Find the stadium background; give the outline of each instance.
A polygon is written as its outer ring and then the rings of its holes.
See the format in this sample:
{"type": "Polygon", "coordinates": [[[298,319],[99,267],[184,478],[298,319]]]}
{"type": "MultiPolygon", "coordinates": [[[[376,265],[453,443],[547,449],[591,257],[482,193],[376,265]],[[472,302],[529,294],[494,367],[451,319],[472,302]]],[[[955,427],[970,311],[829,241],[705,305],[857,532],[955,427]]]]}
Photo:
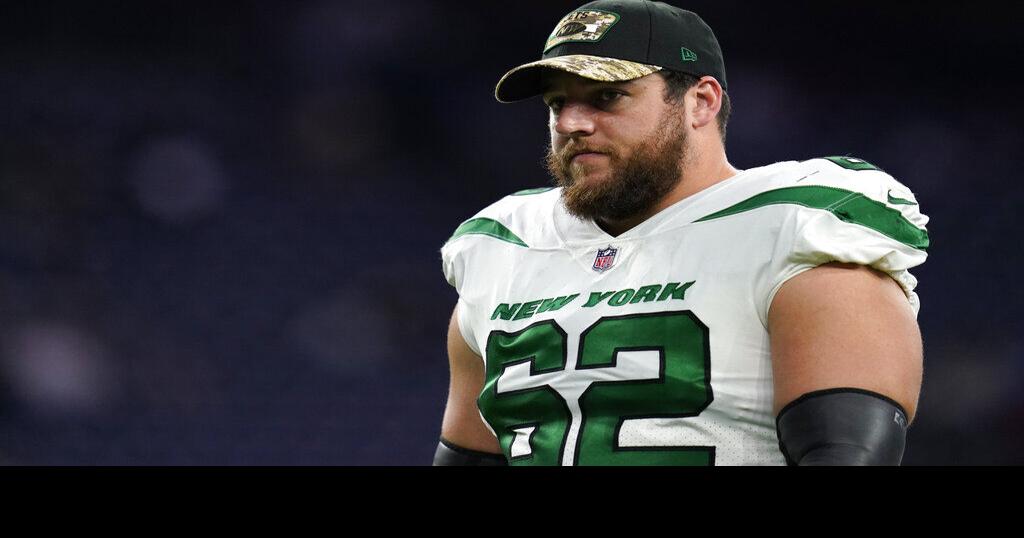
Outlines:
{"type": "MultiPolygon", "coordinates": [[[[492,100],[493,85],[506,69],[537,56],[550,27],[577,2],[443,3],[422,1],[209,3],[188,0],[171,2],[34,2],[0,7],[0,464],[428,464],[436,445],[447,386],[444,332],[455,296],[441,275],[438,248],[461,220],[510,191],[544,185],[545,111],[537,102],[504,106],[492,100]]],[[[734,109],[727,148],[740,169],[785,160],[847,154],[875,162],[914,190],[931,220],[931,259],[917,271],[927,366],[918,419],[910,431],[905,464],[1024,464],[1021,303],[1019,233],[1021,128],[1020,33],[1012,18],[976,2],[961,8],[932,3],[757,3],[704,1],[678,3],[703,15],[723,44],[734,109]]]]}

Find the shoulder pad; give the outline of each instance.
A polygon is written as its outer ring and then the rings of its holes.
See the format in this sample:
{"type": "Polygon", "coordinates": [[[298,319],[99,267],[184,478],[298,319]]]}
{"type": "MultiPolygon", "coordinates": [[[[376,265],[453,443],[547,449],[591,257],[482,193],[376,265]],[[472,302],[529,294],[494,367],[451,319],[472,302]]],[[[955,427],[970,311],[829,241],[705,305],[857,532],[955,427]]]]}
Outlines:
{"type": "Polygon", "coordinates": [[[445,245],[468,236],[487,237],[525,248],[537,247],[541,248],[550,247],[556,237],[552,232],[552,215],[555,203],[559,202],[560,190],[553,188],[539,188],[519,191],[503,198],[480,211],[471,218],[461,223],[445,245]]]}
{"type": "Polygon", "coordinates": [[[507,196],[493,203],[459,225],[441,249],[443,271],[448,282],[461,292],[463,281],[469,267],[474,265],[472,259],[486,259],[506,249],[552,248],[559,244],[558,235],[554,230],[553,211],[560,198],[560,189],[545,189],[524,190],[507,196]]]}

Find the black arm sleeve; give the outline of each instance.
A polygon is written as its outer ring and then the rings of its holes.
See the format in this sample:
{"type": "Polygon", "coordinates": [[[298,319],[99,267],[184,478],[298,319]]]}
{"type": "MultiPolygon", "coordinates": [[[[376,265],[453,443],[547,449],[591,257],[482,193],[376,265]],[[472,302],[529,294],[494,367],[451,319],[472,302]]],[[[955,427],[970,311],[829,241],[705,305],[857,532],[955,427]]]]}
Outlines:
{"type": "Polygon", "coordinates": [[[780,447],[789,465],[879,465],[898,466],[902,460],[908,423],[906,413],[898,403],[880,394],[860,389],[840,388],[807,393],[780,410],[776,423],[780,447]]]}
{"type": "Polygon", "coordinates": [[[507,462],[504,455],[471,450],[458,446],[443,438],[441,438],[434,457],[433,466],[506,466],[507,462]]]}

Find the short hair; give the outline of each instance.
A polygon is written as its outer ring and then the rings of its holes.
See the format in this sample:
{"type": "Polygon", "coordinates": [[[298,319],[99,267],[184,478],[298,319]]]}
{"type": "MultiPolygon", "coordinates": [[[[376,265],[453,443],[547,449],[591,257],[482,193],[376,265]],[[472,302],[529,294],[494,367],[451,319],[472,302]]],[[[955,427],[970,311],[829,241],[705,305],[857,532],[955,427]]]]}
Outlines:
{"type": "MultiPolygon", "coordinates": [[[[662,69],[657,72],[666,83],[666,87],[664,99],[666,103],[675,104],[681,100],[687,91],[699,82],[700,78],[690,74],[672,70],[662,69]]],[[[721,107],[716,118],[721,139],[724,145],[726,138],[727,126],[731,113],[731,103],[728,94],[723,90],[721,107]]]]}

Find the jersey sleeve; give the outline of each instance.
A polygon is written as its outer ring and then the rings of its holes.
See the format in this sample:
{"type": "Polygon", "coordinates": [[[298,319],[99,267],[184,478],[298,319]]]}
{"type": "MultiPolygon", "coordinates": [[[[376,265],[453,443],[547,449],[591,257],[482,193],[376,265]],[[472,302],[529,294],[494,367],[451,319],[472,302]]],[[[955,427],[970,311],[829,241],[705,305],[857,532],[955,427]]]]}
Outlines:
{"type": "Polygon", "coordinates": [[[467,302],[463,297],[462,293],[467,261],[467,253],[463,251],[468,245],[463,242],[454,242],[450,240],[441,248],[443,272],[447,282],[456,289],[460,296],[456,306],[458,328],[465,342],[478,356],[482,356],[472,332],[472,327],[469,321],[471,315],[467,302]]]}
{"type": "Polygon", "coordinates": [[[916,317],[921,302],[915,291],[917,279],[908,271],[926,261],[929,238],[926,227],[929,218],[921,212],[912,192],[905,186],[884,172],[873,167],[849,168],[823,162],[814,183],[795,185],[773,191],[776,196],[784,197],[789,210],[781,223],[766,282],[767,290],[759,296],[765,298],[760,306],[762,321],[767,322],[767,314],[776,293],[786,281],[807,270],[829,262],[853,263],[869,266],[889,275],[901,286],[916,317]]]}
{"type": "MultiPolygon", "coordinates": [[[[542,228],[536,224],[543,221],[536,216],[548,206],[535,202],[552,189],[534,189],[507,196],[485,208],[469,219],[461,223],[441,249],[442,267],[447,282],[460,294],[457,307],[459,328],[465,341],[474,352],[481,356],[480,343],[474,336],[473,324],[488,307],[486,292],[496,270],[511,259],[510,253],[518,249],[529,248],[526,241],[532,239],[525,233],[542,228]]],[[[547,199],[557,199],[557,193],[547,194],[547,199]]]]}

